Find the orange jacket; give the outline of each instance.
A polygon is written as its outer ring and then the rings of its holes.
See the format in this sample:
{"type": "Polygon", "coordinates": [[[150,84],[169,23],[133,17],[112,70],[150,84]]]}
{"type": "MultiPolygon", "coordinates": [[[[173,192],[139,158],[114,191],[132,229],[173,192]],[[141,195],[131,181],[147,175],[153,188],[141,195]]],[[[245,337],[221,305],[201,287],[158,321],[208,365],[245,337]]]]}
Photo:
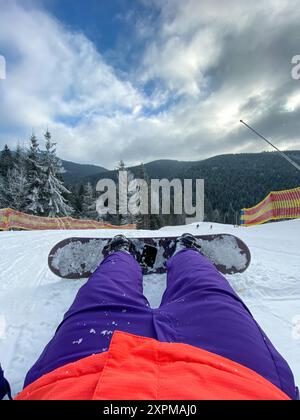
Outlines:
{"type": "Polygon", "coordinates": [[[17,396],[15,400],[186,400],[219,399],[264,399],[289,400],[288,396],[268,381],[250,369],[212,353],[184,344],[164,343],[151,339],[137,336],[122,332],[115,332],[108,352],[88,357],[60,368],[42,377],[26,388],[17,396]]]}

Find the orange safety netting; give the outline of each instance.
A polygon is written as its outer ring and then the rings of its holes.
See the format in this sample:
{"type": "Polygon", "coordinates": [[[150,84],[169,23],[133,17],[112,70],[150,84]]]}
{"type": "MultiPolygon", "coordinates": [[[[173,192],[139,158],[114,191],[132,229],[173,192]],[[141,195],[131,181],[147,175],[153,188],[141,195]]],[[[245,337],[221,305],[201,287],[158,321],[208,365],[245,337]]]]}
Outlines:
{"type": "Polygon", "coordinates": [[[77,230],[100,229],[136,229],[136,225],[132,224],[128,225],[116,226],[107,223],[90,220],[82,220],[74,219],[70,217],[54,218],[40,217],[19,212],[9,208],[7,209],[0,209],[0,230],[7,231],[12,229],[29,230],[77,230]]]}
{"type": "Polygon", "coordinates": [[[254,207],[241,210],[241,225],[246,226],[251,226],[265,223],[271,220],[280,220],[298,218],[300,217],[300,187],[295,189],[271,192],[266,198],[254,207]]]}

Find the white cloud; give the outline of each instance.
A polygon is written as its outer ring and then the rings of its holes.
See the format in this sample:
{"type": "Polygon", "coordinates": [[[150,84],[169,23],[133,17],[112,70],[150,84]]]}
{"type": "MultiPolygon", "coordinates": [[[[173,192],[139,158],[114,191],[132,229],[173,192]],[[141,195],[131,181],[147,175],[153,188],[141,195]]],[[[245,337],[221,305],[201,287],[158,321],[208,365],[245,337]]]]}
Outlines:
{"type": "Polygon", "coordinates": [[[161,15],[159,28],[155,28],[155,33],[146,50],[143,59],[143,80],[150,80],[156,77],[165,82],[167,88],[181,94],[196,95],[207,89],[208,73],[212,66],[221,65],[220,59],[226,43],[231,39],[235,41],[247,30],[252,29],[253,39],[249,38],[243,46],[245,51],[257,48],[264,48],[267,55],[272,56],[276,51],[267,50],[267,44],[270,40],[270,36],[280,33],[282,26],[287,27],[288,23],[296,22],[300,14],[294,0],[287,1],[281,0],[263,0],[249,8],[249,2],[245,0],[229,0],[223,1],[201,0],[164,0],[152,0],[154,4],[161,9],[161,15]]]}
{"type": "MultiPolygon", "coordinates": [[[[279,112],[283,108],[279,101],[285,102],[284,96],[298,87],[291,81],[289,64],[294,45],[298,46],[296,29],[300,18],[300,12],[296,1],[264,0],[250,7],[248,1],[242,0],[215,1],[207,0],[167,0],[162,3],[160,0],[151,0],[161,11],[159,28],[154,28],[156,35],[149,43],[143,58],[142,73],[144,80],[158,79],[164,83],[165,90],[186,96],[172,111],[173,115],[177,115],[179,106],[181,118],[175,118],[176,124],[182,128],[182,134],[189,141],[189,131],[194,131],[194,148],[198,148],[195,142],[198,136],[198,143],[203,143],[204,154],[209,149],[206,143],[215,143],[215,153],[221,152],[220,139],[228,141],[226,151],[231,152],[247,149],[251,151],[262,150],[262,145],[254,142],[239,128],[239,119],[243,117],[252,121],[267,119],[270,112],[279,112]],[[240,146],[236,148],[230,140],[230,134],[235,135],[241,130],[241,139],[240,146]],[[256,97],[256,107],[246,107],[247,103],[256,97]],[[192,129],[186,130],[188,120],[193,124],[192,129]],[[274,106],[276,99],[278,104],[274,106]]],[[[298,108],[298,100],[293,93],[288,103],[289,110],[294,111],[298,108]]],[[[286,138],[290,134],[287,129],[286,138]]]]}
{"type": "Polygon", "coordinates": [[[298,90],[289,97],[288,97],[287,101],[285,105],[285,109],[289,112],[293,112],[298,109],[300,108],[300,90],[298,90]]]}
{"type": "MultiPolygon", "coordinates": [[[[115,73],[114,69],[107,65],[100,54],[86,37],[79,33],[72,33],[66,30],[61,24],[41,10],[23,8],[20,3],[1,2],[0,27],[0,45],[12,54],[8,68],[6,82],[2,83],[0,123],[10,129],[18,127],[30,129],[31,126],[38,131],[45,129],[47,125],[51,127],[60,127],[59,121],[78,118],[84,120],[86,124],[103,115],[113,116],[118,113],[129,114],[137,114],[147,101],[128,81],[120,80],[115,73]]],[[[64,127],[66,136],[68,129],[68,122],[64,127]]],[[[65,137],[64,141],[72,141],[72,137],[65,137]]]]}
{"type": "Polygon", "coordinates": [[[188,94],[192,96],[197,96],[206,86],[204,73],[210,66],[216,62],[220,53],[220,48],[217,41],[217,35],[210,29],[203,29],[194,35],[191,39],[187,40],[177,35],[172,36],[163,41],[163,45],[159,42],[155,42],[149,46],[144,58],[143,63],[144,71],[143,80],[148,81],[157,78],[163,80],[168,88],[178,94],[188,94]]]}

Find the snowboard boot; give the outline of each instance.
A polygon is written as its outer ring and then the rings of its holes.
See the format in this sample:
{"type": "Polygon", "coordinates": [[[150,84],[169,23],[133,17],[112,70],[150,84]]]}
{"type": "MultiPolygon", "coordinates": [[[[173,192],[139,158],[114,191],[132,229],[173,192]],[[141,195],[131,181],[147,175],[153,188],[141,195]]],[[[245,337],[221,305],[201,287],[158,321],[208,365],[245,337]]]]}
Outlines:
{"type": "Polygon", "coordinates": [[[201,246],[199,242],[193,235],[189,233],[185,233],[180,237],[176,240],[175,250],[173,255],[177,254],[180,251],[184,249],[191,249],[201,253],[201,246]]]}
{"type": "Polygon", "coordinates": [[[105,246],[103,252],[104,250],[105,255],[110,255],[116,252],[124,252],[131,255],[136,256],[136,253],[135,248],[131,240],[126,237],[127,236],[121,235],[117,235],[109,241],[109,243],[105,246]]]}

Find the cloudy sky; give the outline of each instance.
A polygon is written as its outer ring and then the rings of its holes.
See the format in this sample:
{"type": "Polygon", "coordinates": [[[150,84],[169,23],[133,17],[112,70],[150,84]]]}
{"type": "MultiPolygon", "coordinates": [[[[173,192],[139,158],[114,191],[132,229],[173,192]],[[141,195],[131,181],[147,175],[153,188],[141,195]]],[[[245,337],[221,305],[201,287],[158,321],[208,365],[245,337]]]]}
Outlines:
{"type": "Polygon", "coordinates": [[[6,80],[0,80],[0,147],[7,143],[13,148],[17,142],[27,140],[33,131],[42,140],[44,129],[49,128],[58,144],[58,153],[62,158],[83,163],[94,163],[110,168],[122,157],[128,165],[163,158],[185,160],[197,160],[223,153],[251,152],[267,150],[266,146],[238,122],[243,118],[284,149],[300,149],[300,81],[292,78],[292,57],[300,54],[300,15],[299,0],[262,0],[258,2],[237,0],[0,0],[0,53],[6,60],[6,80]]]}

